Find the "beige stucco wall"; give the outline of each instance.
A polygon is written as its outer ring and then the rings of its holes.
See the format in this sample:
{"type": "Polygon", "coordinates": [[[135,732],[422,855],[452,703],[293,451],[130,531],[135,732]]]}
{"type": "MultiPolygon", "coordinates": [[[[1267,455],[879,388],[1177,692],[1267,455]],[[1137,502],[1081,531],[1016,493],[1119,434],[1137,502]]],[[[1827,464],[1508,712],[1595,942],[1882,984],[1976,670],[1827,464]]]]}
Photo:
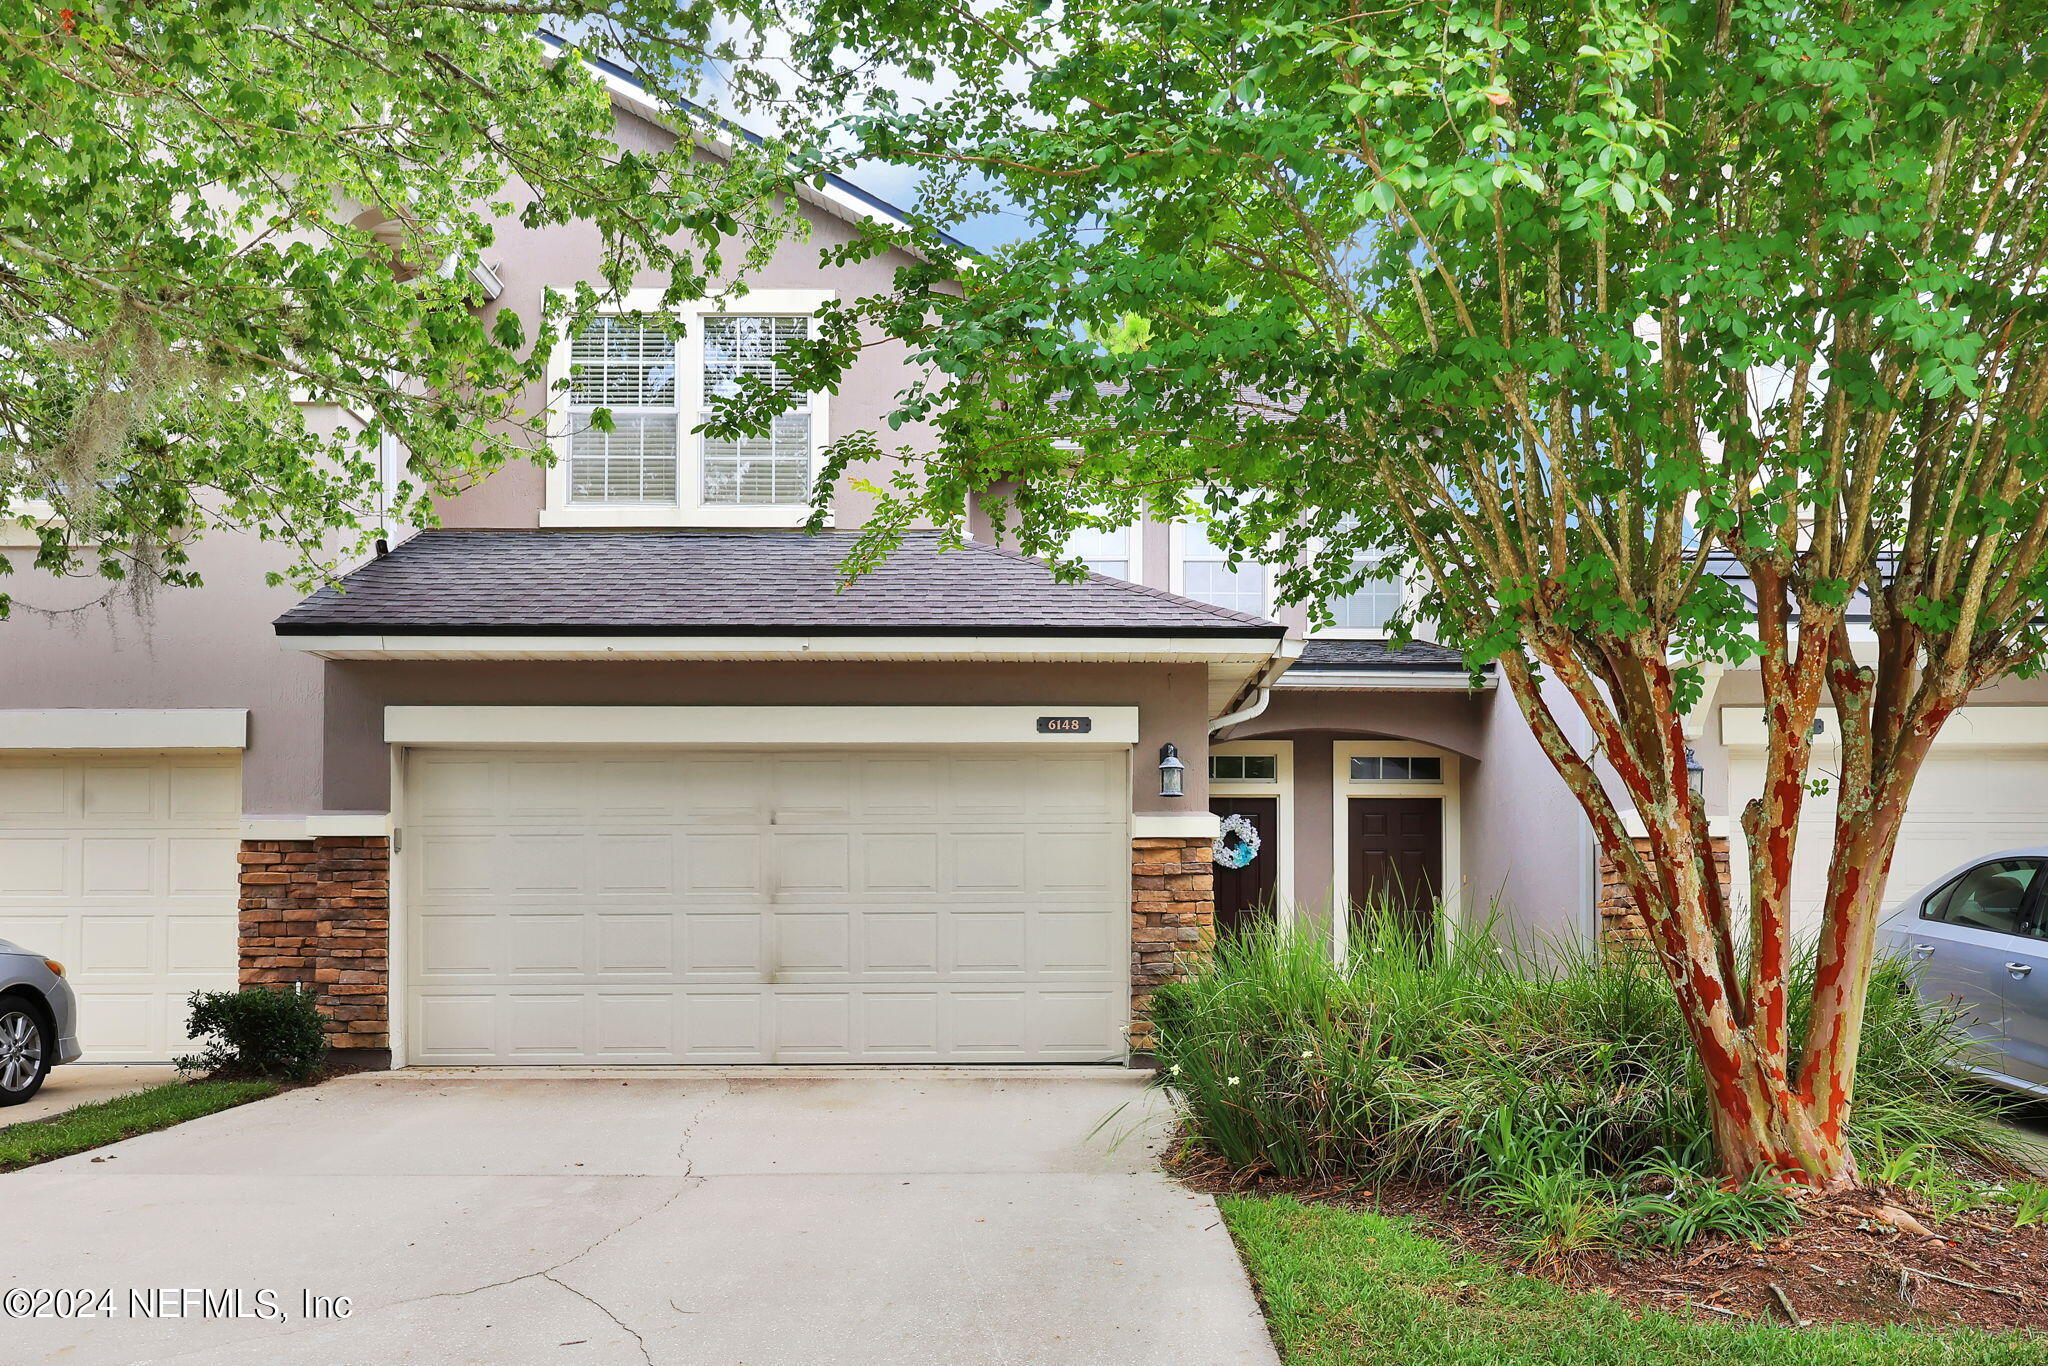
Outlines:
{"type": "MultiPolygon", "coordinates": [[[[485,310],[489,315],[508,308],[520,314],[532,336],[545,290],[585,280],[601,283],[602,244],[597,230],[586,221],[529,229],[520,225],[515,214],[497,221],[498,245],[487,258],[498,265],[505,292],[485,310]]],[[[855,227],[822,208],[808,203],[802,206],[809,237],[781,241],[763,266],[744,275],[750,289],[833,289],[843,301],[885,292],[908,257],[893,251],[860,263],[823,267],[820,253],[854,239],[855,227]]],[[[883,420],[914,375],[904,346],[880,340],[861,355],[828,405],[829,436],[834,439],[855,432],[874,432],[886,451],[924,449],[928,443],[927,429],[914,425],[891,431],[883,420]]],[[[444,525],[466,527],[533,527],[545,500],[545,471],[539,463],[522,461],[498,471],[473,489],[439,504],[444,525]]],[[[666,132],[629,114],[620,114],[616,131],[622,147],[650,150],[673,141],[666,132]]],[[[861,526],[873,509],[873,496],[842,483],[834,498],[835,518],[841,527],[861,526]]],[[[849,474],[885,483],[894,461],[857,465],[849,474]]],[[[632,284],[658,288],[667,282],[659,273],[642,271],[632,284]]],[[[725,261],[738,262],[744,254],[740,243],[729,243],[721,250],[725,261]]],[[[527,410],[536,411],[547,399],[539,386],[527,395],[527,410]]]]}
{"type": "MultiPolygon", "coordinates": [[[[326,691],[324,770],[305,774],[307,810],[386,809],[389,798],[389,749],[383,740],[383,707],[394,705],[636,705],[887,706],[1024,705],[1056,710],[1094,706],[1137,706],[1141,733],[1133,764],[1133,810],[1149,812],[1205,811],[1207,798],[1203,740],[1206,724],[1206,669],[1183,665],[946,664],[818,661],[782,663],[563,663],[337,662],[330,664],[326,691]],[[1189,756],[1187,795],[1178,800],[1159,797],[1156,754],[1170,740],[1189,756]]],[[[859,745],[863,737],[849,731],[846,743],[859,745]]]]}
{"type": "Polygon", "coordinates": [[[1483,917],[1496,905],[1517,933],[1533,940],[1581,934],[1590,911],[1592,853],[1588,828],[1576,804],[1541,751],[1510,696],[1502,692],[1405,692],[1356,688],[1314,690],[1278,689],[1266,713],[1221,735],[1218,740],[1285,739],[1293,741],[1293,848],[1297,914],[1309,923],[1327,928],[1337,876],[1334,866],[1333,742],[1377,737],[1410,740],[1440,747],[1460,756],[1459,806],[1464,895],[1469,915],[1483,917]]]}

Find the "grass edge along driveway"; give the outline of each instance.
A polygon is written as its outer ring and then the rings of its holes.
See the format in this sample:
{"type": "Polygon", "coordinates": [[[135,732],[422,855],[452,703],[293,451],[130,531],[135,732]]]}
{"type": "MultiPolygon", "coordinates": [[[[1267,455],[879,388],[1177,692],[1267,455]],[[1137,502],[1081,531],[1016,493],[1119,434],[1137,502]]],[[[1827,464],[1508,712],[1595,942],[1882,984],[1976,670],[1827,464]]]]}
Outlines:
{"type": "Polygon", "coordinates": [[[1693,1323],[1661,1312],[1633,1312],[1603,1297],[1575,1292],[1462,1253],[1415,1231],[1409,1220],[1280,1197],[1232,1196],[1218,1202],[1268,1313],[1270,1326],[1286,1366],[1629,1366],[1932,1366],[2036,1366],[2048,1358],[2048,1337],[1845,1326],[1806,1328],[1693,1323]]]}
{"type": "Polygon", "coordinates": [[[173,1081],[138,1092],[80,1106],[61,1113],[0,1128],[0,1174],[112,1144],[276,1094],[281,1085],[268,1081],[200,1081],[173,1081]]]}

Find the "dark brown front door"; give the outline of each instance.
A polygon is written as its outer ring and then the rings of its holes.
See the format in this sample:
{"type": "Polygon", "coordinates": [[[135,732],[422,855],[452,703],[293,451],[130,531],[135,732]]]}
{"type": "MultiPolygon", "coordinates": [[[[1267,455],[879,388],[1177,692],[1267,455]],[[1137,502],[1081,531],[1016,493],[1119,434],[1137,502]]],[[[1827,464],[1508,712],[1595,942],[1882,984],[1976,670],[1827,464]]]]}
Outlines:
{"type": "Polygon", "coordinates": [[[1360,909],[1388,906],[1422,945],[1434,946],[1436,907],[1442,881],[1442,804],[1439,798],[1353,798],[1349,799],[1349,882],[1352,904],[1360,909]]]}
{"type": "Polygon", "coordinates": [[[1271,917],[1277,883],[1278,850],[1278,798],[1269,797],[1213,797],[1209,809],[1220,818],[1244,815],[1258,832],[1261,844],[1258,854],[1243,868],[1230,869],[1219,862],[1214,869],[1215,922],[1218,934],[1229,933],[1256,921],[1271,917]]]}

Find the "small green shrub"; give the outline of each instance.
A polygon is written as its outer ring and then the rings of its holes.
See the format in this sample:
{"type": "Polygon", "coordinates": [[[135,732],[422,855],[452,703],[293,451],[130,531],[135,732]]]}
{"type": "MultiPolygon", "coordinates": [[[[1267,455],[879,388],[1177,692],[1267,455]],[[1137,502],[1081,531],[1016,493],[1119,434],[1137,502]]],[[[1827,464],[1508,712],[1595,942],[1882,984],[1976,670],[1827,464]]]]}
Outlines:
{"type": "Polygon", "coordinates": [[[2019,1228],[2048,1225],[2048,1182],[2025,1180],[2009,1180],[1990,1192],[1989,1203],[2010,1208],[2015,1226],[2019,1228]]]}
{"type": "Polygon", "coordinates": [[[180,1070],[204,1071],[222,1078],[286,1078],[303,1081],[318,1073],[326,1057],[325,1020],[316,1007],[312,992],[251,986],[235,992],[195,992],[189,997],[188,1035],[202,1043],[202,1052],[176,1059],[180,1070]]]}
{"type": "MultiPolygon", "coordinates": [[[[1235,1168],[1321,1182],[1445,1181],[1529,1234],[1532,1253],[1632,1244],[1675,1244],[1710,1232],[1761,1240],[1793,1218],[1792,1207],[1768,1181],[1722,1191],[1711,1148],[1711,1108],[1671,992],[1653,963],[1560,945],[1536,954],[1496,940],[1490,924],[1425,954],[1389,925],[1371,916],[1351,934],[1355,952],[1341,965],[1313,938],[1267,928],[1229,937],[1188,980],[1163,986],[1153,999],[1164,1082],[1175,1092],[1190,1139],[1235,1168]]],[[[1968,1047],[1950,1016],[1916,1002],[1903,965],[1885,962],[1872,986],[1849,1141],[1872,1176],[1909,1151],[1915,1191],[1942,1206],[1960,1161],[2006,1161],[2005,1141],[1992,1121],[2002,1103],[1967,1086],[1954,1065],[1968,1047]]],[[[1792,986],[1795,1001],[1809,996],[1810,960],[1792,986]]]]}
{"type": "Polygon", "coordinates": [[[1942,1219],[1985,1204],[1990,1195],[1985,1187],[1964,1177],[1929,1144],[1915,1143],[1894,1153],[1866,1175],[1878,1182],[1910,1193],[1928,1206],[1942,1219]]]}

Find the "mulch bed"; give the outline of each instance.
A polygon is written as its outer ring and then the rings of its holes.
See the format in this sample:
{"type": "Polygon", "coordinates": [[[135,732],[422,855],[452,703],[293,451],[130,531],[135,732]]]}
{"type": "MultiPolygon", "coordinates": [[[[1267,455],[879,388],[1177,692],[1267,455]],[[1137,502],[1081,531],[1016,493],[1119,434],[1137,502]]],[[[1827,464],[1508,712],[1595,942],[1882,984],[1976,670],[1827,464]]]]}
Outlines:
{"type": "MultiPolygon", "coordinates": [[[[1631,1305],[1706,1321],[1816,1324],[1859,1323],[2048,1330],[2048,1227],[2014,1228],[2005,1209],[1974,1211],[1942,1222],[1905,1192],[1873,1187],[1836,1196],[1802,1199],[1803,1218],[1783,1235],[1759,1245],[1728,1239],[1703,1239],[1678,1252],[1583,1253],[1558,1266],[1523,1266],[1524,1271],[1631,1305]],[[1883,1207],[1906,1211],[1934,1236],[1905,1232],[1878,1216],[1883,1207]]],[[[1513,1263],[1508,1234],[1492,1216],[1455,1201],[1441,1185],[1323,1186],[1231,1171],[1206,1155],[1180,1147],[1168,1166],[1184,1183],[1208,1193],[1274,1194],[1410,1217],[1435,1237],[1492,1260],[1513,1263]]]]}

